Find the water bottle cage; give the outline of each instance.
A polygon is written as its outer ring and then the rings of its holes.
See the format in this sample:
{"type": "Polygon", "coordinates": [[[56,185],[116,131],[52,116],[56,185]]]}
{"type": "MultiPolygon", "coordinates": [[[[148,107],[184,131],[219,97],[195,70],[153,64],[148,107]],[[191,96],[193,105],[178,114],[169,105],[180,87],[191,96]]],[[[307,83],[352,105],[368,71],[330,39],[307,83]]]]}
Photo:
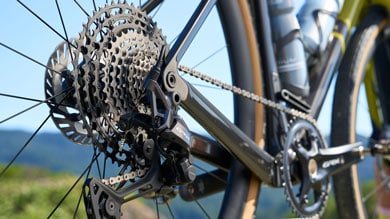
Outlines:
{"type": "MultiPolygon", "coordinates": [[[[324,40],[323,37],[323,33],[320,22],[319,17],[320,13],[329,15],[335,19],[337,18],[338,14],[337,12],[334,12],[323,9],[317,9],[312,12],[313,19],[315,20],[315,23],[318,30],[319,36],[319,42],[321,42],[324,40]]],[[[321,52],[320,44],[318,44],[314,50],[309,47],[304,41],[302,41],[306,51],[310,53],[311,55],[318,56],[321,52]]]]}
{"type": "Polygon", "coordinates": [[[279,38],[280,39],[275,40],[275,49],[276,53],[278,51],[285,46],[291,42],[296,39],[299,39],[304,44],[302,35],[299,29],[293,29],[295,30],[291,30],[288,34],[283,37],[279,38]]]}

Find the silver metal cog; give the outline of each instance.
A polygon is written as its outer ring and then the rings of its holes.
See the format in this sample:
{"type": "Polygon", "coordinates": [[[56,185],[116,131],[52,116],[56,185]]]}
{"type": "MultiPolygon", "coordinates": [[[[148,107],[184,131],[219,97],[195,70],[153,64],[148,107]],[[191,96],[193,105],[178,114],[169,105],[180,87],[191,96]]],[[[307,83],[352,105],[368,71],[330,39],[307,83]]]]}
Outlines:
{"type": "Polygon", "coordinates": [[[150,114],[150,107],[141,101],[144,94],[143,85],[145,79],[157,61],[162,49],[167,43],[161,31],[146,13],[125,2],[118,2],[104,7],[93,13],[84,26],[79,39],[76,40],[77,50],[75,57],[72,61],[73,69],[72,70],[75,104],[80,113],[85,128],[89,134],[97,131],[99,137],[93,140],[105,154],[114,161],[122,164],[132,159],[131,148],[127,151],[120,148],[124,141],[131,147],[140,127],[133,127],[129,130],[120,130],[119,123],[121,116],[136,113],[150,114]]]}
{"type": "Polygon", "coordinates": [[[315,126],[307,121],[303,120],[297,120],[292,124],[284,145],[281,161],[282,167],[281,165],[282,179],[286,197],[295,213],[300,217],[307,218],[319,218],[324,211],[330,188],[330,179],[327,179],[319,181],[313,181],[319,169],[315,160],[310,158],[311,156],[318,152],[318,149],[327,147],[324,140],[315,126]]]}

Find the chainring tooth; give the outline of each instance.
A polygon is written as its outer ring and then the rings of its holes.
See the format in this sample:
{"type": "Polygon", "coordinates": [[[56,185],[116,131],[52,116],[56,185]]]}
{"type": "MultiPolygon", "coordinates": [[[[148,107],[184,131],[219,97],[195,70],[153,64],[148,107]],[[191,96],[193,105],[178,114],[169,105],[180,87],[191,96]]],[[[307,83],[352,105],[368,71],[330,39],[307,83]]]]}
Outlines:
{"type": "Polygon", "coordinates": [[[315,174],[314,170],[309,169],[314,168],[307,156],[302,155],[302,147],[307,152],[317,151],[320,148],[327,148],[324,140],[315,126],[304,120],[296,120],[291,124],[290,129],[285,142],[283,152],[277,156],[280,165],[282,185],[285,189],[285,196],[294,213],[300,217],[307,218],[319,218],[324,212],[330,189],[330,179],[327,178],[321,181],[313,183],[311,181],[312,178],[310,174],[315,174]],[[294,185],[299,185],[298,190],[294,189],[294,185]],[[295,148],[300,146],[300,150],[295,148]]]}

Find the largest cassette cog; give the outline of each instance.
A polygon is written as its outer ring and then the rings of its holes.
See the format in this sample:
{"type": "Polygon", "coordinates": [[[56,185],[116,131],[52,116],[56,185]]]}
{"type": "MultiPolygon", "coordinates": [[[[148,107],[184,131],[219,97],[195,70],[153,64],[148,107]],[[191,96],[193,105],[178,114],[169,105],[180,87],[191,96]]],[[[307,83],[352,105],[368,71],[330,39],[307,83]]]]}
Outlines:
{"type": "MultiPolygon", "coordinates": [[[[166,44],[165,38],[150,17],[144,12],[132,5],[118,2],[106,6],[93,13],[80,34],[80,38],[76,41],[77,49],[76,56],[72,62],[74,69],[71,74],[74,78],[73,85],[75,89],[74,96],[76,107],[80,112],[86,130],[91,134],[96,130],[99,135],[100,142],[96,142],[102,151],[113,160],[121,164],[129,162],[134,156],[131,151],[135,144],[142,145],[142,141],[135,141],[140,132],[140,127],[133,127],[129,130],[121,130],[118,124],[121,116],[133,113],[150,113],[149,107],[142,100],[144,93],[142,88],[145,79],[157,61],[163,48],[166,44]],[[129,150],[123,150],[123,144],[129,145],[129,150]]],[[[147,137],[143,133],[143,142],[147,137]]]]}

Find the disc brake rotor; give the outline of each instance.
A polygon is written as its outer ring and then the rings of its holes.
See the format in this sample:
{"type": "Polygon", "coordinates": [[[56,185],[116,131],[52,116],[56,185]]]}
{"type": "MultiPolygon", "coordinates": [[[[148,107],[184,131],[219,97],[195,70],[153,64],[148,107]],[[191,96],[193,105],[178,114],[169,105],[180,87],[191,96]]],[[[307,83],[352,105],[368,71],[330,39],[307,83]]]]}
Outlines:
{"type": "MultiPolygon", "coordinates": [[[[71,63],[72,59],[77,51],[71,47],[68,43],[64,42],[58,45],[53,53],[50,57],[48,62],[45,74],[45,94],[49,108],[51,109],[51,116],[53,121],[57,127],[67,138],[76,143],[84,145],[92,144],[92,139],[84,127],[84,123],[80,116],[80,112],[74,106],[76,101],[72,95],[75,91],[72,88],[71,63]]],[[[71,43],[74,42],[72,39],[71,43]]]]}

